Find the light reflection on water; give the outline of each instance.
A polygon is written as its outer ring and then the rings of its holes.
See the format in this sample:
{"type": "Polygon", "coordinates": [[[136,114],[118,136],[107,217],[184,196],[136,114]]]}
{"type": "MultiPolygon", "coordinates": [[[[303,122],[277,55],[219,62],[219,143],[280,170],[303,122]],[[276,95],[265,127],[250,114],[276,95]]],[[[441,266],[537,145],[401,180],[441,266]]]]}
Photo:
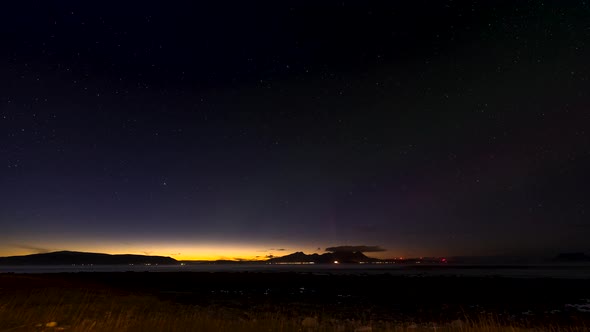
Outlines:
{"type": "Polygon", "coordinates": [[[502,266],[470,265],[424,265],[420,266],[406,265],[347,265],[343,264],[335,265],[280,265],[258,264],[191,264],[187,265],[74,265],[32,266],[0,266],[0,273],[52,273],[75,272],[125,272],[129,271],[138,272],[179,272],[183,271],[190,272],[292,272],[322,274],[352,274],[356,275],[369,274],[388,274],[398,276],[446,276],[501,277],[532,278],[544,277],[557,278],[590,279],[590,265],[543,265],[529,266],[507,265],[502,266]]]}

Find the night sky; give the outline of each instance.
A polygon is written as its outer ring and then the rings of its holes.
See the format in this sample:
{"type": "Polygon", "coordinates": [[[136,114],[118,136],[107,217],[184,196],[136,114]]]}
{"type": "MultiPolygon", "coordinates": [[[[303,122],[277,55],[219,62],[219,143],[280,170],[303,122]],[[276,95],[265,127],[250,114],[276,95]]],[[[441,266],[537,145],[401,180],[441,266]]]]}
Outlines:
{"type": "Polygon", "coordinates": [[[590,3],[584,1],[194,1],[23,1],[3,2],[0,17],[0,256],[62,250],[165,255],[179,259],[258,258],[298,251],[323,252],[326,247],[345,245],[379,246],[388,250],[369,254],[376,257],[517,254],[552,255],[565,251],[590,251],[590,3]]]}

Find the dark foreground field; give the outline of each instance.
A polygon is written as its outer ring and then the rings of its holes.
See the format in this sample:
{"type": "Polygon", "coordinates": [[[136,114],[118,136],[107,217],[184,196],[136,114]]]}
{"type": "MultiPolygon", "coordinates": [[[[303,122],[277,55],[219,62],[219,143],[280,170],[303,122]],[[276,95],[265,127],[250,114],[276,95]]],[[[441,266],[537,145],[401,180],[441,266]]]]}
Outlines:
{"type": "Polygon", "coordinates": [[[0,274],[0,331],[304,331],[338,331],[495,330],[517,331],[522,329],[587,331],[590,324],[590,280],[525,279],[458,277],[396,277],[388,275],[322,275],[287,273],[215,273],[183,272],[175,273],[120,273],[8,274],[0,274]]]}

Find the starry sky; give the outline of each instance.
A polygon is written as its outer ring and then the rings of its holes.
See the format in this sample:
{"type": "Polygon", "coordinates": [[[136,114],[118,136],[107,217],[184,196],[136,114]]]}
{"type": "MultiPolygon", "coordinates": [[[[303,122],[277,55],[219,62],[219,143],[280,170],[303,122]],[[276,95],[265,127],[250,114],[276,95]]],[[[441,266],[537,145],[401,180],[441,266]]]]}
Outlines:
{"type": "Polygon", "coordinates": [[[62,250],[165,255],[181,259],[258,258],[296,251],[323,252],[326,247],[345,245],[379,246],[387,250],[370,254],[376,257],[518,254],[553,255],[562,251],[590,251],[590,175],[590,4],[585,1],[289,1],[22,1],[2,4],[0,18],[0,256],[62,250]]]}

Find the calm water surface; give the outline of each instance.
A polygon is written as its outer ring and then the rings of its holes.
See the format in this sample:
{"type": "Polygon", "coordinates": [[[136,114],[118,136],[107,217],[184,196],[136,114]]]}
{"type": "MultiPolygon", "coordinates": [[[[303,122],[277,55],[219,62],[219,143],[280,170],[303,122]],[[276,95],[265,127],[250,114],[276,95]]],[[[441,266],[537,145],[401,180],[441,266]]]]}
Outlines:
{"type": "Polygon", "coordinates": [[[292,272],[324,274],[386,274],[402,276],[462,276],[536,278],[540,277],[559,278],[590,279],[590,265],[501,265],[388,265],[280,265],[258,264],[197,264],[195,265],[65,265],[41,266],[0,266],[0,273],[52,273],[75,272],[124,272],[128,271],[141,272],[179,272],[183,271],[190,272],[292,272]]]}

